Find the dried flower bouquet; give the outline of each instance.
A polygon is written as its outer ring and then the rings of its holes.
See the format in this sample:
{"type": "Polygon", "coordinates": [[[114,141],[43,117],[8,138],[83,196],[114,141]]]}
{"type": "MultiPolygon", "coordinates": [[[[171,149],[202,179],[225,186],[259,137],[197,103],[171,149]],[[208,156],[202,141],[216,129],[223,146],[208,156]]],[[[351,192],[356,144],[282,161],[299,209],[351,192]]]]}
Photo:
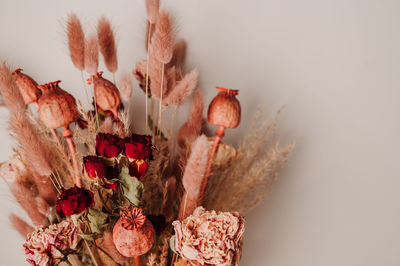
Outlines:
{"type": "Polygon", "coordinates": [[[142,90],[146,107],[144,112],[147,128],[143,135],[132,132],[132,120],[130,108],[133,85],[130,74],[122,73],[118,82],[115,75],[118,69],[117,47],[112,26],[105,17],[99,19],[96,34],[85,34],[79,18],[72,13],[68,18],[66,29],[71,59],[75,67],[80,70],[87,99],[93,92],[93,110],[84,110],[71,94],[61,88],[61,80],[40,85],[20,68],[12,71],[4,61],[0,66],[0,90],[4,104],[10,111],[9,126],[16,143],[13,157],[1,164],[0,173],[18,202],[30,218],[28,222],[13,214],[9,215],[12,226],[27,239],[23,246],[27,261],[33,265],[235,265],[240,261],[244,229],[244,215],[262,199],[285,161],[293,145],[282,147],[270,139],[275,128],[276,118],[264,123],[259,115],[239,149],[222,142],[226,129],[237,128],[241,119],[241,108],[237,91],[218,87],[218,93],[208,107],[207,122],[219,126],[214,137],[203,134],[206,123],[203,117],[204,104],[197,83],[199,72],[195,69],[187,72],[184,64],[186,44],[183,40],[176,41],[169,14],[160,8],[159,0],[146,0],[147,30],[146,36],[147,58],[137,63],[132,73],[142,90]],[[192,102],[189,116],[178,131],[172,130],[177,110],[189,98],[192,102]],[[98,69],[100,52],[107,69],[113,76],[113,81],[106,79],[98,69]],[[168,118],[165,113],[167,108],[172,110],[168,118]]]}

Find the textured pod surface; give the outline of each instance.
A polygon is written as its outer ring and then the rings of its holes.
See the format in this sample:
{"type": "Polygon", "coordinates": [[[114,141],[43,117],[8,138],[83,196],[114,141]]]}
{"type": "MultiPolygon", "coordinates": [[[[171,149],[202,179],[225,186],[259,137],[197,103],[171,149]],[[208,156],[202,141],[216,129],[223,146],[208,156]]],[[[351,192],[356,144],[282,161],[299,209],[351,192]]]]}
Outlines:
{"type": "Polygon", "coordinates": [[[38,103],[39,107],[39,114],[42,120],[48,128],[66,128],[71,123],[76,121],[79,117],[79,113],[77,107],[75,98],[71,95],[57,86],[60,81],[50,83],[39,86],[39,88],[44,92],[38,103]]]}
{"type": "Polygon", "coordinates": [[[231,90],[223,88],[217,87],[219,91],[218,95],[214,97],[214,98],[210,104],[208,110],[208,119],[209,123],[227,128],[236,128],[240,124],[241,116],[241,107],[239,102],[235,96],[239,94],[237,90],[231,90]]]}
{"type": "Polygon", "coordinates": [[[37,102],[41,95],[42,94],[38,87],[38,85],[35,80],[34,80],[29,76],[21,72],[23,70],[21,69],[17,69],[13,71],[13,76],[22,96],[25,103],[26,104],[37,102]]]}
{"type": "Polygon", "coordinates": [[[92,76],[92,79],[94,87],[94,94],[96,103],[99,108],[105,111],[110,111],[116,114],[118,108],[121,103],[120,93],[117,87],[110,81],[102,77],[102,72],[98,72],[97,74],[92,76]]]}
{"type": "Polygon", "coordinates": [[[123,255],[127,257],[131,257],[140,256],[147,253],[151,248],[154,243],[155,239],[155,231],[153,226],[149,220],[142,214],[140,209],[134,208],[133,211],[129,210],[123,213],[121,217],[115,225],[113,231],[113,240],[116,247],[119,252],[123,255]]]}

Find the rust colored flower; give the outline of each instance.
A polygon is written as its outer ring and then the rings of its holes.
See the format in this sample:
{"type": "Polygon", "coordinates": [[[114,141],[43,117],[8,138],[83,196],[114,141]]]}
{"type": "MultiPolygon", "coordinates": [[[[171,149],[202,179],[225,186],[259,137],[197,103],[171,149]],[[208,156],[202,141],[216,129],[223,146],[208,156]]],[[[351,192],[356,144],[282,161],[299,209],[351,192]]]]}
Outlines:
{"type": "Polygon", "coordinates": [[[88,190],[75,186],[69,189],[63,189],[59,199],[57,202],[56,210],[58,215],[61,217],[70,216],[74,214],[79,214],[86,210],[92,206],[94,201],[92,192],[88,190]]]}
{"type": "Polygon", "coordinates": [[[113,134],[99,133],[96,138],[96,153],[99,155],[107,157],[115,157],[119,155],[122,149],[122,142],[120,138],[116,135],[113,134]]]}
{"type": "Polygon", "coordinates": [[[86,172],[89,177],[94,178],[99,177],[97,178],[102,178],[106,176],[107,171],[107,167],[103,159],[99,157],[95,156],[87,156],[83,158],[83,170],[86,172]]]}
{"type": "Polygon", "coordinates": [[[146,161],[142,160],[136,160],[132,162],[131,162],[129,166],[129,175],[130,175],[137,178],[137,179],[141,180],[146,173],[146,172],[148,168],[148,164],[146,161]]]}
{"type": "Polygon", "coordinates": [[[141,135],[133,134],[129,137],[124,139],[124,149],[126,156],[132,159],[141,160],[147,159],[151,157],[152,153],[152,147],[151,136],[145,135],[141,135]]]}
{"type": "Polygon", "coordinates": [[[175,232],[175,249],[180,255],[192,265],[223,265],[228,266],[238,262],[240,258],[242,237],[244,232],[244,219],[237,213],[222,212],[217,214],[215,211],[207,211],[202,207],[198,207],[193,214],[182,221],[174,221],[173,224],[175,232]]]}
{"type": "Polygon", "coordinates": [[[12,74],[19,89],[25,103],[25,104],[36,103],[37,103],[42,93],[41,92],[38,88],[38,85],[35,80],[34,80],[29,76],[23,73],[21,73],[22,69],[18,68],[19,69],[14,70],[12,74]]]}

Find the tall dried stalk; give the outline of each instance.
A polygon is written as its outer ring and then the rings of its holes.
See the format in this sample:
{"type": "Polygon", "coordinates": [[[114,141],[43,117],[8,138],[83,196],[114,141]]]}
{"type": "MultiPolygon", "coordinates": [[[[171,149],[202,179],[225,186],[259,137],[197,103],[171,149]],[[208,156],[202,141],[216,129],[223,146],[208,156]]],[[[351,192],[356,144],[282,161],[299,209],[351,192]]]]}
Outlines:
{"type": "Polygon", "coordinates": [[[214,175],[213,182],[209,184],[206,199],[206,207],[210,209],[225,211],[238,211],[244,214],[254,208],[260,200],[264,198],[272,183],[276,178],[279,170],[287,160],[288,156],[294,145],[290,144],[285,147],[281,148],[277,142],[270,139],[276,127],[277,117],[263,123],[259,123],[262,117],[260,112],[259,112],[237,153],[238,155],[234,158],[229,167],[223,166],[214,170],[214,175]]]}

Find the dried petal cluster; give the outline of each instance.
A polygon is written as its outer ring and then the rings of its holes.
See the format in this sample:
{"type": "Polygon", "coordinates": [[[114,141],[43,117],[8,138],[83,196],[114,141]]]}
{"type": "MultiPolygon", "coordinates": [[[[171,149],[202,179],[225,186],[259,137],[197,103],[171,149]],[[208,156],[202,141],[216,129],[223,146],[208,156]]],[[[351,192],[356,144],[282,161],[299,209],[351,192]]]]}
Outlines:
{"type": "Polygon", "coordinates": [[[202,207],[198,207],[191,216],[182,221],[174,221],[173,224],[175,232],[175,249],[183,258],[189,261],[191,265],[230,265],[240,259],[242,237],[244,232],[244,219],[237,213],[222,212],[218,214],[214,211],[207,211],[202,207]]]}
{"type": "Polygon", "coordinates": [[[63,259],[68,251],[76,249],[79,243],[80,239],[77,228],[71,220],[63,220],[62,222],[45,227],[46,228],[41,227],[28,235],[25,244],[23,245],[27,260],[29,262],[33,265],[54,265],[57,260],[63,259]]]}

